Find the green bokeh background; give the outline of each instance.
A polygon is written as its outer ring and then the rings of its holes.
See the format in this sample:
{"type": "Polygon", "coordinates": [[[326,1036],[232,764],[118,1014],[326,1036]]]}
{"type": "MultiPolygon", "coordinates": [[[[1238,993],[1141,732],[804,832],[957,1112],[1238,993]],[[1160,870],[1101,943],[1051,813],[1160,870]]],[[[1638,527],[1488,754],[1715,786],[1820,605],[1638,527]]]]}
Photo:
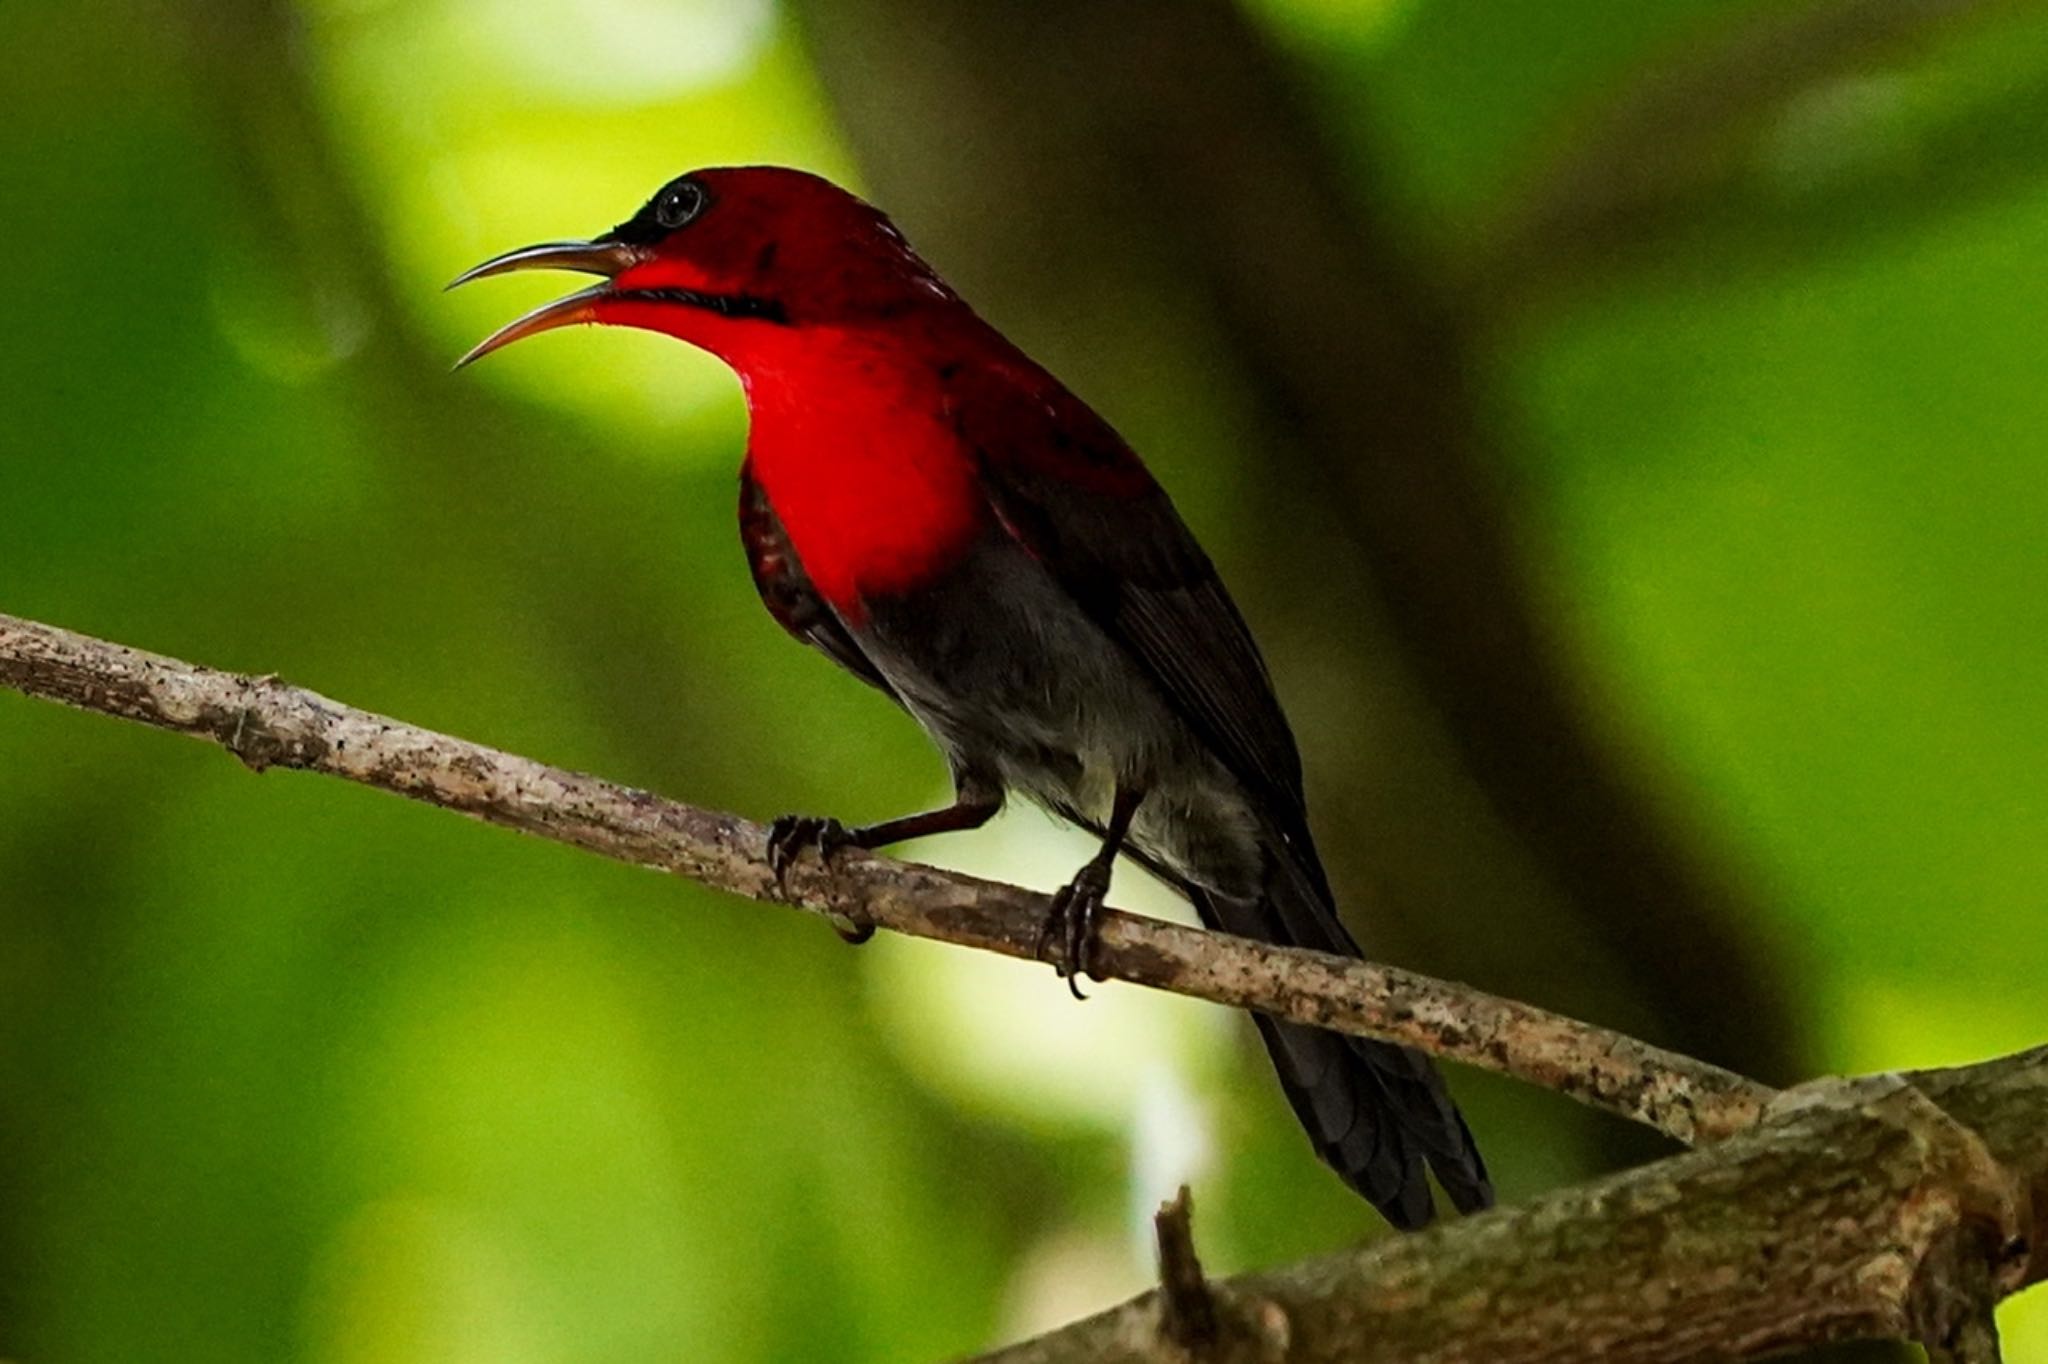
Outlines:
{"type": "MultiPolygon", "coordinates": [[[[897,940],[849,953],[817,924],[313,777],[250,774],[204,747],[0,694],[0,1354],[36,1360],[579,1361],[942,1358],[1058,1323],[1144,1286],[1148,1208],[1192,1176],[1208,1259],[1222,1269],[1278,1262],[1377,1232],[1303,1150],[1241,1025],[1218,1011],[1109,986],[1080,1008],[1044,972],[897,940]]],[[[446,360],[556,283],[522,279],[441,296],[444,279],[499,248],[602,228],[689,165],[779,160],[866,184],[796,19],[767,0],[312,0],[291,6],[17,0],[0,9],[0,200],[12,261],[0,357],[0,609],[227,668],[279,673],[360,706],[760,818],[794,807],[872,818],[931,801],[943,774],[909,722],[782,636],[753,599],[731,525],[744,410],[721,368],[657,337],[580,332],[529,343],[458,377],[446,360]]],[[[2048,837],[2043,333],[2048,321],[2048,26],[2022,12],[1936,26],[1781,92],[1721,140],[1708,188],[1626,247],[1594,241],[1485,333],[1491,401],[1515,437],[1499,474],[1549,630],[1598,720],[1744,900],[1813,1067],[1848,1071],[1968,1061],[2048,1038],[2048,837]]],[[[1496,207],[1641,75],[1684,62],[1772,8],[1732,3],[1262,0],[1247,8],[1341,148],[1371,144],[1377,201],[1446,269],[1482,249],[1496,207]]],[[[1076,315],[1000,311],[1150,452],[1254,616],[1291,584],[1262,580],[1242,489],[1286,472],[1246,466],[1203,374],[1208,344],[1167,305],[1076,315]]],[[[1551,1106],[1460,1076],[1507,1197],[1526,1197],[1597,1169],[1603,1149],[1551,1106]]],[[[1025,810],[918,853],[1042,887],[1063,881],[1084,845],[1025,810]]],[[[1317,785],[1346,748],[1314,636],[1264,628],[1317,785]]],[[[2024,1299],[2007,1308],[2008,1359],[2048,1361],[2048,1311],[2024,1299]]],[[[1454,931],[1487,940],[1489,905],[1462,903],[1454,931]]],[[[1133,874],[1119,901],[1174,912],[1133,874]]]]}

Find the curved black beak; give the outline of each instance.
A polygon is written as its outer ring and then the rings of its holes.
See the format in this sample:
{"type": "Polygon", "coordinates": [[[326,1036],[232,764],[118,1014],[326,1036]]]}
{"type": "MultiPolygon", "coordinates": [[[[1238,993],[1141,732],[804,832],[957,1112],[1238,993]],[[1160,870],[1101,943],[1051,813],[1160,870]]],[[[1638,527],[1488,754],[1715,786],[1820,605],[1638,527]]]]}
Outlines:
{"type": "Polygon", "coordinates": [[[561,326],[594,320],[592,304],[610,290],[610,280],[647,257],[645,249],[620,242],[599,240],[546,243],[525,247],[496,256],[464,272],[444,287],[448,290],[480,278],[529,269],[561,269],[605,276],[606,282],[594,285],[532,310],[489,335],[456,362],[457,370],[518,339],[561,326]]]}

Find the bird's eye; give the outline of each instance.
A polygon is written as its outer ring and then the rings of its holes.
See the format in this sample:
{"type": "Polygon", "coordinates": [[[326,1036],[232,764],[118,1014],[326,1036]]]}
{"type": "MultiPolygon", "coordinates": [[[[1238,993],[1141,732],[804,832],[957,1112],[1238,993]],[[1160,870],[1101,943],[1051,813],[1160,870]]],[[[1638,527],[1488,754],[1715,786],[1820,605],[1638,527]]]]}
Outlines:
{"type": "Polygon", "coordinates": [[[706,197],[701,187],[689,180],[680,180],[663,189],[654,203],[654,216],[661,227],[671,230],[682,227],[701,212],[706,202],[706,197]]]}

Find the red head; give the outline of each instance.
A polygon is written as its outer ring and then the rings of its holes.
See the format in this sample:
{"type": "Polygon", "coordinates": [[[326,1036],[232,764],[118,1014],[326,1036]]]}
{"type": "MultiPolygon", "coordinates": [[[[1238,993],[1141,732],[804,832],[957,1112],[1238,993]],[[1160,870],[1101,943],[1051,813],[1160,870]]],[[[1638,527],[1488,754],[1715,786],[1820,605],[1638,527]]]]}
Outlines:
{"type": "Polygon", "coordinates": [[[699,170],[670,181],[630,219],[593,240],[550,243],[509,252],[475,267],[450,284],[520,269],[557,268],[604,275],[605,281],[535,310],[488,337],[458,362],[463,365],[524,336],[572,323],[603,323],[659,330],[712,351],[737,366],[793,327],[851,328],[900,316],[912,309],[958,305],[958,300],[878,210],[816,175],[780,167],[735,167],[699,170]]]}

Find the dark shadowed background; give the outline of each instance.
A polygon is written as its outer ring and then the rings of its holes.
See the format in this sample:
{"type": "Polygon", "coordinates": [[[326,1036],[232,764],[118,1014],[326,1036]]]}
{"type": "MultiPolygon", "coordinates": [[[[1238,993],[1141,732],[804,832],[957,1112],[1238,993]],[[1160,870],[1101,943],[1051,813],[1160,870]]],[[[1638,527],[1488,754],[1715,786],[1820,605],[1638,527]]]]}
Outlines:
{"type": "MultiPolygon", "coordinates": [[[[1148,457],[1237,589],[1301,736],[1318,828],[1355,926],[1375,954],[1622,1027],[1768,1079],[1971,1060],[2048,1038],[2047,701],[2048,16],[1990,1],[1012,0],[305,0],[14,0],[0,11],[0,210],[11,266],[0,345],[0,609],[224,667],[270,672],[411,721],[761,818],[797,808],[869,819],[932,803],[944,773],[908,720],[781,634],[754,600],[733,531],[743,407],[717,363],[644,333],[562,333],[451,376],[452,356],[561,282],[527,278],[438,293],[456,271],[504,247],[603,229],[689,166],[772,160],[818,169],[873,196],[981,309],[1106,413],[1148,457]]],[[[584,1361],[940,1358],[1061,1322],[1144,1286],[1149,1209],[1190,1178],[1212,1268],[1264,1265],[1381,1233],[1308,1154],[1241,1019],[1115,986],[1078,1007],[1046,971],[902,940],[850,952],[817,924],[316,778],[252,775],[200,746],[0,694],[0,1354],[31,1360],[584,1361]]],[[[1656,1142],[1519,1086],[1456,1075],[1509,1200],[1657,1153],[1656,1142]]],[[[915,854],[1049,889],[1086,845],[1023,809],[915,854]]],[[[2048,1360],[2048,1308],[2023,1300],[2005,1312],[2010,1360],[2048,1360]]],[[[1130,871],[1119,903],[1177,912],[1130,871]]]]}

